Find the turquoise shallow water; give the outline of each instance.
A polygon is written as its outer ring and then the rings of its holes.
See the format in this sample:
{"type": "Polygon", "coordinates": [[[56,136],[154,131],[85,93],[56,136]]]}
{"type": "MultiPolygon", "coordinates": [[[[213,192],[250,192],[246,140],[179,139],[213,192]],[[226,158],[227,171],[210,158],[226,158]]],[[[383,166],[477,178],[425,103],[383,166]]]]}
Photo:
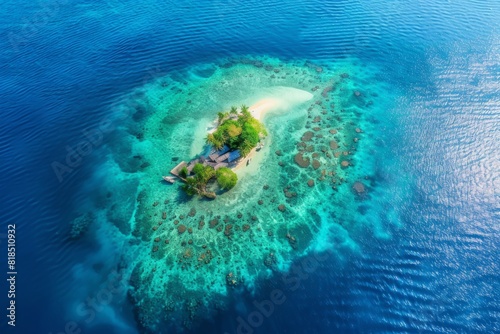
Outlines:
{"type": "Polygon", "coordinates": [[[309,254],[334,250],[333,256],[342,259],[361,251],[356,239],[358,233],[369,233],[383,239],[390,238],[389,228],[400,224],[397,212],[386,207],[386,192],[404,199],[405,179],[392,177],[390,183],[377,176],[377,164],[383,160],[388,171],[396,161],[377,146],[383,130],[392,126],[391,120],[383,116],[397,98],[397,92],[387,83],[376,79],[380,72],[376,67],[360,66],[360,60],[350,59],[318,64],[303,60],[284,62],[276,58],[248,58],[242,57],[197,64],[176,74],[158,78],[126,95],[113,107],[116,114],[126,113],[129,117],[120,124],[113,143],[108,149],[108,160],[95,174],[93,183],[104,185],[89,204],[90,212],[99,212],[98,234],[115,235],[129,244],[122,254],[133,289],[130,293],[140,325],[159,331],[171,322],[190,328],[198,318],[208,318],[216,309],[228,307],[229,296],[245,290],[255,293],[258,282],[278,273],[286,273],[294,261],[309,254]],[[243,103],[251,105],[264,99],[279,100],[279,105],[263,117],[269,132],[264,148],[256,153],[250,164],[238,168],[239,182],[235,188],[212,201],[186,197],[177,185],[167,185],[160,179],[181,160],[189,160],[204,151],[204,138],[218,111],[243,103]],[[296,160],[299,155],[308,165],[299,165],[296,160]]]}
{"type": "Polygon", "coordinates": [[[1,96],[2,225],[16,223],[18,234],[18,332],[61,333],[75,326],[84,333],[185,332],[217,333],[446,332],[499,332],[499,238],[498,151],[499,5],[497,1],[423,1],[410,3],[373,1],[254,2],[214,1],[180,3],[144,1],[139,5],[127,1],[26,3],[11,0],[1,12],[0,92],[1,96]],[[276,98],[284,107],[263,119],[270,132],[264,149],[241,171],[238,187],[213,202],[185,199],[177,187],[164,184],[159,180],[175,163],[171,158],[190,159],[202,150],[202,133],[218,112],[240,102],[249,104],[266,97],[276,98]],[[298,167],[293,158],[300,151],[320,163],[319,169],[298,167]],[[270,300],[274,289],[280,289],[287,300],[263,312],[261,301],[270,300]],[[74,221],[91,224],[79,238],[70,238],[74,221]],[[53,163],[75,164],[58,179],[53,163]],[[290,86],[313,95],[313,99],[300,103],[303,93],[291,94],[290,86]],[[82,160],[67,154],[80,148],[82,160]],[[179,235],[180,223],[193,230],[179,235]],[[315,136],[300,144],[307,130],[315,136]],[[87,135],[98,128],[103,137],[87,135]],[[351,164],[346,168],[337,165],[344,160],[351,164]],[[321,94],[334,83],[335,89],[321,94]]]}

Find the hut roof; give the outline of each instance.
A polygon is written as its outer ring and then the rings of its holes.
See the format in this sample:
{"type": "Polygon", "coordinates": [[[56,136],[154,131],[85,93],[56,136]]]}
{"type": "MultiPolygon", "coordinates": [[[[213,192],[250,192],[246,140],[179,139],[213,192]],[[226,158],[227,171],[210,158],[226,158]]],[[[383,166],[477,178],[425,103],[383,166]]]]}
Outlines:
{"type": "Polygon", "coordinates": [[[212,166],[210,167],[214,167],[218,164],[215,162],[207,162],[209,161],[205,162],[205,165],[212,166]]]}
{"type": "Polygon", "coordinates": [[[230,152],[228,152],[220,156],[216,159],[216,162],[222,162],[228,159],[230,155],[230,152]]]}
{"type": "Polygon", "coordinates": [[[215,171],[216,170],[223,167],[228,167],[229,164],[224,162],[220,162],[222,163],[217,163],[214,167],[215,171]]]}
{"type": "Polygon", "coordinates": [[[225,146],[220,150],[218,152],[219,155],[221,155],[229,151],[230,149],[227,145],[223,145],[225,146]]]}
{"type": "Polygon", "coordinates": [[[230,149],[227,145],[223,145],[225,146],[221,149],[217,151],[212,152],[209,156],[209,159],[213,161],[216,161],[218,157],[224,154],[230,150],[230,149]]]}
{"type": "Polygon", "coordinates": [[[236,151],[233,151],[229,153],[228,162],[231,162],[239,158],[240,158],[241,154],[239,150],[234,150],[236,151]]]}

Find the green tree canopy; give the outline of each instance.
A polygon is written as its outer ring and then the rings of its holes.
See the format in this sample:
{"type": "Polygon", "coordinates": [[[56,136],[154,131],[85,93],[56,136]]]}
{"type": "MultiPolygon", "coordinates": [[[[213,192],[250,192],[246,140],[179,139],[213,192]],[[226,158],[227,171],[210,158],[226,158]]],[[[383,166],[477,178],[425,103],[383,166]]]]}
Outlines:
{"type": "Polygon", "coordinates": [[[226,167],[222,167],[215,172],[218,184],[223,189],[229,190],[235,186],[238,180],[237,175],[230,169],[226,167]]]}
{"type": "Polygon", "coordinates": [[[191,177],[189,178],[187,178],[185,183],[182,186],[183,190],[190,196],[192,196],[199,193],[198,184],[195,178],[191,177]]]}
{"type": "Polygon", "coordinates": [[[192,196],[196,194],[199,194],[203,196],[210,197],[211,194],[206,190],[207,183],[215,176],[215,170],[210,166],[205,166],[199,162],[193,167],[192,171],[194,174],[194,176],[186,178],[186,182],[182,187],[188,195],[192,196]]]}
{"type": "Polygon", "coordinates": [[[179,171],[179,175],[184,178],[186,178],[187,177],[189,173],[187,167],[185,166],[179,171]]]}
{"type": "MultiPolygon", "coordinates": [[[[227,118],[228,114],[226,113],[218,113],[220,123],[217,129],[213,133],[208,135],[206,139],[207,144],[211,145],[216,149],[220,149],[226,145],[235,150],[237,149],[241,151],[242,155],[245,156],[258,144],[261,135],[267,135],[267,132],[263,124],[253,117],[250,112],[248,107],[243,105],[237,119],[227,118]]],[[[233,107],[230,113],[234,113],[237,108],[233,107]]]]}

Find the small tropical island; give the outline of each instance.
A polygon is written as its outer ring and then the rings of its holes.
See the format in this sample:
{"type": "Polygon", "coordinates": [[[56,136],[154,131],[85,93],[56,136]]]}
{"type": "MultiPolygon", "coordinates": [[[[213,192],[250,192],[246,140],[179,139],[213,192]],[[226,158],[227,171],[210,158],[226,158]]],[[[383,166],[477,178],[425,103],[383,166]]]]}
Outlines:
{"type": "MultiPolygon", "coordinates": [[[[188,163],[183,161],[169,172],[183,181],[182,189],[190,196],[198,195],[210,199],[216,199],[216,191],[227,191],[231,189],[237,184],[238,178],[236,174],[232,169],[236,167],[242,162],[242,158],[247,157],[254,149],[258,151],[262,146],[261,140],[268,134],[262,123],[252,115],[248,107],[244,105],[239,109],[233,105],[228,112],[218,112],[217,127],[207,134],[206,144],[210,146],[210,152],[207,156],[202,155],[188,163]]],[[[172,177],[164,177],[166,181],[173,182],[172,177]]]]}

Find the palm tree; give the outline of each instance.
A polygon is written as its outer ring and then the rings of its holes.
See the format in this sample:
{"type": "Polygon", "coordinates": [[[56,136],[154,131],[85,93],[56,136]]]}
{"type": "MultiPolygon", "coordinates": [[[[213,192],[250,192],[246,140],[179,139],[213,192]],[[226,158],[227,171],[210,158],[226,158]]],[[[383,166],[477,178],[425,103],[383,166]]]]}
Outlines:
{"type": "Polygon", "coordinates": [[[216,132],[213,133],[209,134],[208,134],[205,140],[207,141],[205,142],[218,150],[222,148],[224,145],[224,141],[222,137],[216,132]]]}
{"type": "Polygon", "coordinates": [[[214,141],[214,147],[217,149],[222,149],[225,144],[226,140],[223,133],[217,131],[213,133],[214,141]]]}
{"type": "Polygon", "coordinates": [[[209,133],[205,139],[206,143],[206,144],[211,145],[212,145],[213,147],[214,139],[213,133],[209,133]]]}
{"type": "Polygon", "coordinates": [[[241,108],[241,115],[240,117],[244,120],[246,120],[252,117],[248,107],[246,105],[242,105],[241,108]]]}
{"type": "Polygon", "coordinates": [[[240,146],[240,150],[241,154],[245,157],[248,155],[253,148],[254,146],[250,141],[246,140],[244,140],[244,141],[240,146]]]}
{"type": "Polygon", "coordinates": [[[230,114],[234,115],[238,114],[238,112],[237,107],[233,106],[232,106],[230,110],[230,114]]]}
{"type": "Polygon", "coordinates": [[[225,113],[221,112],[219,112],[218,115],[218,121],[219,125],[222,124],[223,121],[225,117],[225,113]]]}

